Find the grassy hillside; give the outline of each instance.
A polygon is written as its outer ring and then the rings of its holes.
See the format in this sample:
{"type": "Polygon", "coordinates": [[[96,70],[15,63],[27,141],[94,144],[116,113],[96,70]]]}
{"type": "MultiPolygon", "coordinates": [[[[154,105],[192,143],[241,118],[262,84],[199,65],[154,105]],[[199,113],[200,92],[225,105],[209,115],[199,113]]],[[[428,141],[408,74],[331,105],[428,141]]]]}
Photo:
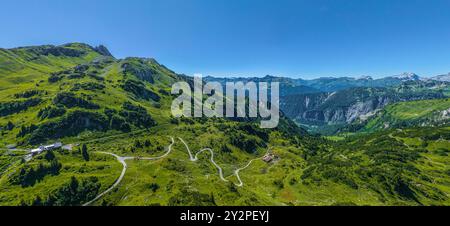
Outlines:
{"type": "Polygon", "coordinates": [[[328,162],[324,164],[319,160],[314,166],[312,176],[319,179],[329,177],[347,184],[353,187],[364,187],[376,192],[379,200],[390,205],[409,205],[413,203],[419,205],[433,205],[439,203],[439,205],[448,205],[449,184],[449,159],[448,155],[449,151],[450,127],[442,128],[426,128],[383,131],[367,135],[358,135],[336,143],[331,153],[327,153],[330,157],[328,162]]]}
{"type": "MultiPolygon", "coordinates": [[[[158,110],[162,108],[168,109],[171,97],[167,95],[169,85],[177,79],[176,75],[152,59],[144,59],[132,58],[121,60],[116,60],[112,57],[99,55],[93,48],[77,44],[57,48],[73,49],[81,52],[85,51],[83,56],[39,56],[45,63],[37,69],[34,60],[28,60],[28,54],[32,54],[41,47],[34,47],[4,51],[13,54],[23,54],[16,57],[20,62],[13,72],[0,74],[2,85],[0,110],[2,131],[2,145],[12,144],[29,145],[46,142],[49,138],[54,140],[77,135],[83,132],[86,126],[88,130],[115,133],[114,129],[120,132],[128,132],[142,125],[149,125],[168,121],[168,111],[158,110]],[[8,124],[13,128],[5,129],[8,124]]],[[[1,65],[9,65],[6,59],[1,65]]]]}
{"type": "Polygon", "coordinates": [[[77,151],[69,152],[64,152],[55,152],[55,159],[48,161],[44,155],[39,156],[27,163],[16,163],[11,166],[5,172],[1,174],[0,185],[0,199],[1,205],[45,205],[60,205],[64,206],[71,205],[79,205],[92,199],[100,191],[107,189],[116,179],[121,170],[121,164],[117,162],[114,158],[93,153],[90,157],[90,161],[85,161],[77,151]],[[79,184],[78,188],[71,190],[67,190],[71,185],[75,184],[79,184]],[[59,169],[53,169],[54,161],[60,164],[59,169]]]}
{"type": "Polygon", "coordinates": [[[370,131],[388,128],[406,127],[417,126],[444,125],[448,125],[450,117],[447,112],[450,110],[450,99],[446,99],[424,100],[420,101],[402,102],[391,105],[388,106],[384,109],[375,117],[367,122],[363,130],[370,131]]]}

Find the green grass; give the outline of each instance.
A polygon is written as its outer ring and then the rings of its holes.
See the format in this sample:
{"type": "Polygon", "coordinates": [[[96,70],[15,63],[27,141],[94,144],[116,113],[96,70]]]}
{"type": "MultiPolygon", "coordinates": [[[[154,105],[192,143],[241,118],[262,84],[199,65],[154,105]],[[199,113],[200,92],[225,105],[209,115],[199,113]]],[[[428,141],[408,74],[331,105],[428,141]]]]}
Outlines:
{"type": "Polygon", "coordinates": [[[414,101],[410,102],[401,102],[387,107],[386,109],[390,114],[393,117],[397,119],[406,120],[417,119],[428,115],[436,111],[440,111],[450,109],[450,99],[439,99],[435,100],[414,101]]]}
{"type": "Polygon", "coordinates": [[[68,183],[71,177],[73,176],[80,180],[81,179],[93,176],[97,177],[101,184],[101,190],[105,190],[112,185],[120,173],[123,166],[115,160],[115,158],[102,155],[98,155],[93,153],[91,155],[92,161],[86,162],[80,158],[82,156],[74,156],[69,153],[56,153],[57,158],[62,164],[62,168],[60,174],[55,176],[47,176],[41,181],[31,187],[22,188],[20,185],[11,185],[9,181],[10,175],[16,173],[24,164],[35,165],[44,160],[35,159],[28,163],[24,163],[10,167],[8,171],[0,178],[0,205],[19,205],[21,201],[30,202],[35,199],[37,195],[44,199],[49,195],[55,192],[57,188],[68,183]]]}
{"type": "MultiPolygon", "coordinates": [[[[358,205],[382,205],[377,199],[375,193],[368,190],[353,190],[344,185],[328,182],[318,186],[301,184],[300,176],[308,163],[298,155],[295,147],[285,147],[281,138],[281,143],[271,149],[281,159],[277,162],[268,164],[260,160],[255,161],[250,167],[240,173],[244,186],[239,188],[230,184],[238,182],[233,172],[236,168],[243,167],[254,155],[244,157],[232,164],[224,154],[216,150],[218,155],[216,161],[223,168],[226,177],[231,183],[221,181],[215,167],[208,161],[208,153],[197,162],[191,162],[183,145],[178,143],[174,146],[174,150],[166,159],[154,161],[136,160],[128,161],[129,167],[125,178],[115,192],[111,193],[95,204],[99,205],[106,203],[110,205],[169,205],[171,198],[176,197],[178,193],[187,188],[202,194],[213,195],[217,205],[230,205],[234,206],[245,205],[330,205],[348,203],[359,199],[358,205]],[[175,171],[169,166],[174,162],[180,169],[175,171]],[[150,184],[158,184],[159,188],[155,192],[151,188],[150,184]],[[285,185],[281,188],[274,181],[281,181],[285,185]],[[290,183],[293,178],[296,183],[290,183]]],[[[193,138],[189,143],[194,152],[202,145],[195,145],[202,142],[204,137],[200,139],[193,138]]],[[[162,153],[154,153],[154,157],[162,153]]]]}
{"type": "Polygon", "coordinates": [[[405,127],[426,125],[432,125],[436,124],[440,125],[449,123],[449,119],[442,116],[442,111],[450,109],[450,98],[445,99],[439,99],[415,101],[401,102],[394,104],[388,106],[373,118],[367,121],[363,131],[373,131],[388,128],[405,127]]]}

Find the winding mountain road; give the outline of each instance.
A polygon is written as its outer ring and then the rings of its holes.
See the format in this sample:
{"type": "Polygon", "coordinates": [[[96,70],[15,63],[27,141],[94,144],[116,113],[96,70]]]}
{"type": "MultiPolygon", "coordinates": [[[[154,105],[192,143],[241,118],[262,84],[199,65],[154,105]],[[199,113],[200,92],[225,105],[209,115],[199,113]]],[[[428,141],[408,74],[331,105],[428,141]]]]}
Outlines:
{"type": "MultiPolygon", "coordinates": [[[[134,159],[137,160],[148,160],[150,161],[162,159],[168,156],[172,151],[172,147],[175,143],[174,137],[170,137],[172,142],[168,147],[168,151],[164,155],[157,157],[130,157],[132,156],[125,157],[119,156],[113,153],[107,152],[97,152],[97,153],[109,155],[114,156],[123,166],[122,172],[118,178],[113,185],[103,192],[101,193],[92,200],[82,205],[83,206],[88,206],[95,202],[104,196],[118,186],[123,179],[126,173],[128,167],[126,161],[134,159]]],[[[194,155],[192,153],[188,145],[181,137],[177,138],[184,144],[189,155],[190,161],[195,162],[199,160],[198,156],[204,152],[210,152],[210,161],[218,170],[220,179],[225,182],[230,182],[224,177],[222,168],[214,161],[214,151],[210,148],[205,148],[201,150],[194,155]]],[[[244,185],[239,175],[239,172],[246,169],[251,165],[253,161],[260,159],[261,158],[256,158],[249,161],[247,165],[234,171],[234,174],[239,182],[236,186],[241,187],[244,185]]]]}
{"type": "Polygon", "coordinates": [[[210,160],[213,165],[218,169],[220,179],[225,182],[228,182],[228,180],[224,178],[222,169],[214,160],[214,153],[212,149],[208,148],[203,149],[196,153],[195,156],[193,156],[188,145],[186,143],[182,138],[178,138],[185,146],[188,152],[191,161],[194,162],[198,161],[198,155],[202,153],[202,152],[209,151],[210,153],[210,160]]]}

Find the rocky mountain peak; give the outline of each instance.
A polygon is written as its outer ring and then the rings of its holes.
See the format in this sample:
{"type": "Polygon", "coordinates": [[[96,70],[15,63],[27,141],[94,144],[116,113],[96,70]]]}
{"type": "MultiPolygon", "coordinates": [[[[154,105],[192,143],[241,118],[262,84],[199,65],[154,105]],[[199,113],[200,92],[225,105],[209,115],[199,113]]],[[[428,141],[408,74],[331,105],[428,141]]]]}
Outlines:
{"type": "Polygon", "coordinates": [[[411,80],[415,81],[420,80],[420,78],[417,74],[408,72],[406,72],[402,73],[403,74],[393,76],[393,78],[397,78],[398,79],[407,81],[411,80]]]}
{"type": "Polygon", "coordinates": [[[113,56],[107,48],[103,45],[98,45],[100,46],[94,47],[94,49],[95,51],[104,56],[106,56],[113,57],[113,56]]]}

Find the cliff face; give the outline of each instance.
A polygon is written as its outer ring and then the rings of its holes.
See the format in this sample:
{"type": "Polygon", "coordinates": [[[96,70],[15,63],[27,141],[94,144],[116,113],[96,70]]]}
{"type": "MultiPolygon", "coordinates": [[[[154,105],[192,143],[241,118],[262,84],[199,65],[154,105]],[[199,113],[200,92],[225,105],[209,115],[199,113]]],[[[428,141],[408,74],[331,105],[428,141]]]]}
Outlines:
{"type": "Polygon", "coordinates": [[[394,90],[382,88],[353,88],[347,90],[332,92],[286,96],[281,98],[281,110],[289,117],[303,124],[329,124],[327,125],[337,124],[350,123],[358,119],[364,119],[372,115],[389,104],[401,101],[406,101],[427,99],[442,98],[442,93],[436,92],[413,92],[401,93],[394,90]]]}
{"type": "Polygon", "coordinates": [[[286,115],[300,122],[306,123],[311,122],[331,124],[346,123],[350,123],[357,119],[371,114],[377,110],[383,108],[393,101],[388,97],[380,97],[362,101],[357,101],[347,106],[336,106],[325,108],[322,106],[329,105],[332,101],[325,95],[334,95],[332,94],[326,94],[324,95],[316,96],[312,97],[307,95],[294,97],[287,97],[282,104],[281,108],[286,115]]]}

